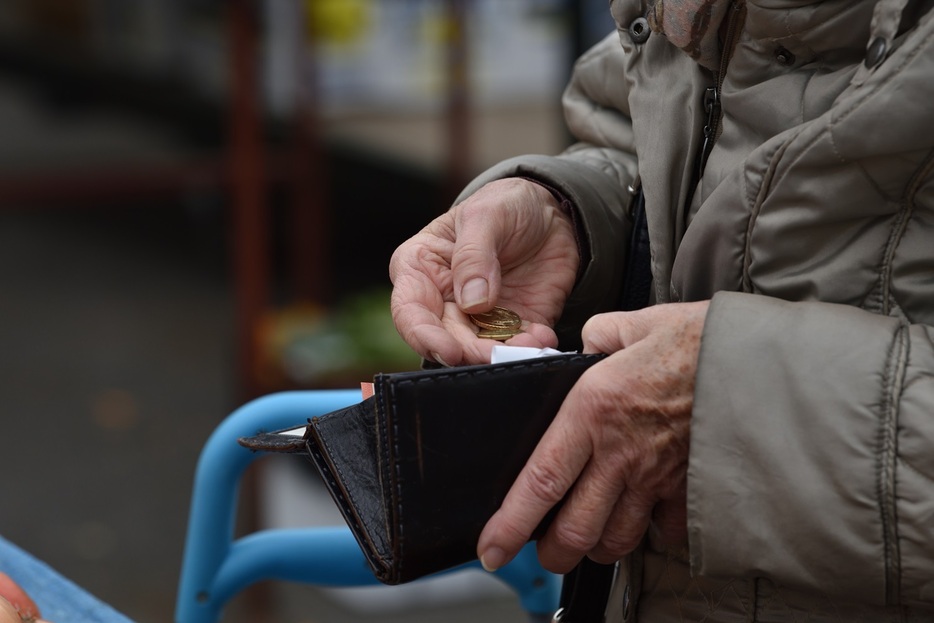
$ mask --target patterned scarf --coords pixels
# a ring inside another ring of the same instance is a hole
[[[700,64],[708,69],[716,70],[719,62],[720,54],[719,28],[731,4],[731,0],[655,0],[648,11],[647,19],[652,30],[663,35],[673,44],[686,52]]]

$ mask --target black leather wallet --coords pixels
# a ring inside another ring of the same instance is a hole
[[[469,366],[378,375],[374,378],[374,395],[358,404],[310,419],[303,437],[267,433],[239,440],[241,445],[256,450],[305,453],[314,463],[366,556],[377,578],[385,584],[399,584],[474,560],[479,533],[500,504],[577,379],[604,355],[571,354],[500,364]]]

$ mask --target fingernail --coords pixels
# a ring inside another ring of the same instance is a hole
[[[463,287],[461,291],[461,305],[465,308],[469,308],[478,305],[484,304],[488,301],[489,293],[488,282],[482,278],[476,278],[467,282]]]
[[[496,547],[491,547],[481,554],[480,561],[483,568],[488,572],[494,572],[504,565],[506,557],[505,553],[500,549]]]
[[[431,353],[431,356],[432,360],[441,365],[445,367],[450,367],[441,357],[439,354],[435,353]]]

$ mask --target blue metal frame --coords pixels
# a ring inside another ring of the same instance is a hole
[[[264,530],[234,540],[237,499],[240,479],[249,465],[262,456],[239,446],[235,440],[262,431],[278,430],[302,425],[309,419],[360,401],[360,390],[313,390],[275,393],[249,402],[235,411],[219,425],[205,444],[197,465],[176,609],[176,623],[215,623],[229,599],[259,580],[283,580],[326,586],[362,586],[378,584],[349,529],[344,526]],[[518,594],[522,606],[532,620],[549,620],[557,606],[561,578],[541,569],[533,545],[529,544],[515,560],[494,574]],[[480,563],[472,562],[462,568],[478,567]]]

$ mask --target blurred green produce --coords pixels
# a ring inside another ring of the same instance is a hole
[[[361,382],[369,382],[376,373],[418,369],[421,360],[399,336],[394,327],[389,310],[389,289],[378,289],[358,294],[329,309],[309,304],[294,305],[268,314],[258,332],[260,357],[258,374],[263,385],[273,389],[289,387],[356,387]]]

